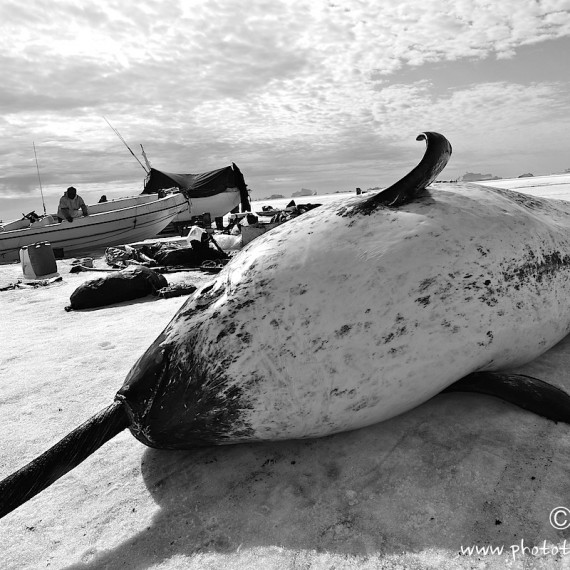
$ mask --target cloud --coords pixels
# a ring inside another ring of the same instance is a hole
[[[455,149],[480,162],[491,161],[505,170],[513,157],[535,152],[544,168],[554,168],[561,146],[567,143],[569,85],[565,79],[539,82],[474,79],[454,84],[451,76],[445,87],[430,78],[429,68],[481,62],[480,72],[491,59],[516,62],[523,47],[570,38],[570,1],[564,0],[486,2],[482,0],[402,0],[396,3],[324,0],[251,0],[246,8],[241,0],[163,2],[159,0],[103,0],[91,1],[37,0],[29,4],[7,0],[0,4],[0,64],[4,72],[0,101],[3,136],[0,147],[5,166],[0,176],[0,197],[33,190],[33,164],[30,160],[31,141],[36,141],[46,178],[55,188],[71,178],[87,183],[140,183],[143,172],[102,119],[106,115],[136,151],[142,142],[154,166],[168,170],[205,171],[236,161],[260,191],[287,193],[302,186],[336,190],[353,186],[354,177],[364,176],[356,185],[390,183],[421,152],[413,139],[419,130],[440,130],[452,138]],[[538,136],[545,137],[540,150],[528,144]],[[402,79],[411,68],[420,72],[413,80]],[[456,152],[454,163],[464,166]]]

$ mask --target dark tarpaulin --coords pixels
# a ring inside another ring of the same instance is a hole
[[[238,188],[240,192],[242,208],[246,211],[250,210],[249,200],[246,183],[240,169],[234,163],[230,166],[213,171],[197,174],[186,174],[168,173],[151,168],[146,180],[142,194],[157,193],[161,190],[176,187],[185,191],[189,198],[209,197],[220,193],[229,188]]]
[[[187,174],[171,173],[157,170],[152,168],[146,179],[143,194],[157,193],[161,190],[176,187],[187,191],[190,197],[205,197],[212,196],[224,191],[228,188],[236,188],[245,187],[245,182],[243,176],[236,165],[232,164],[233,165],[216,170],[198,174]]]

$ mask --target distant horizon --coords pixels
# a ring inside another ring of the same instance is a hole
[[[455,181],[462,182],[464,177],[469,174],[478,175],[478,178],[469,181],[482,181],[503,180],[514,180],[522,178],[541,178],[553,176],[557,176],[570,175],[570,168],[563,172],[540,174],[528,173],[515,176],[510,176],[502,177],[496,176],[491,173],[486,174],[482,173],[473,173],[467,172],[456,179],[449,179],[445,177],[441,177],[435,182],[447,182],[451,183]],[[316,195],[327,195],[341,193],[354,193],[357,187],[356,185],[352,190],[342,190],[323,192],[314,191]],[[374,187],[362,188],[362,191],[370,191],[383,187],[377,186]],[[295,191],[290,196],[282,195],[283,198],[294,197]],[[266,199],[271,198],[272,194],[267,196],[264,196],[260,199]],[[487,178],[488,175],[492,178]],[[310,195],[305,196],[310,197]]]
[[[245,11],[240,0],[225,0],[209,3],[98,0],[19,3],[10,0],[0,3],[1,56],[5,79],[0,95],[2,135],[0,139],[0,218],[5,220],[33,209],[42,210],[34,150],[35,144],[46,206],[51,211],[65,188],[72,185],[91,202],[102,194],[118,196],[141,192],[145,174],[116,135],[117,131],[141,161],[142,145],[153,167],[172,172],[207,172],[236,162],[255,196],[288,195],[305,187],[321,193],[391,185],[417,164],[425,149],[415,138],[422,131],[437,131],[449,138],[454,152],[442,177],[455,180],[465,172],[490,173],[501,178],[562,172],[570,166],[570,81],[566,64],[570,50],[570,0],[507,0],[491,5],[485,0],[442,3],[437,0],[403,0],[397,3],[317,0],[250,0]]]

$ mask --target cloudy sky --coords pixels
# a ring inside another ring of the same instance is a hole
[[[422,157],[424,146],[414,140],[419,131],[434,130],[447,135],[455,152],[442,178],[450,179],[471,171],[511,177],[524,173],[544,174],[563,172],[570,164],[570,0],[168,0],[27,0],[0,0],[1,126],[0,219],[9,220],[28,210],[42,211],[33,146],[35,142],[47,212],[54,210],[60,193],[72,183],[91,202],[104,193],[112,196],[140,192],[146,174],[106,123],[105,116],[139,156],[141,143],[155,168],[175,172],[205,172],[236,162],[241,169],[255,199],[277,193],[287,196],[303,187],[323,193],[388,185],[407,172]]]

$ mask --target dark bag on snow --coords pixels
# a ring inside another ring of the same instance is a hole
[[[65,310],[73,310],[93,308],[131,300],[154,294],[160,289],[169,286],[164,276],[144,266],[131,266],[123,270],[110,273],[104,277],[85,282],[70,295],[70,304]]]
[[[166,266],[175,266],[196,267],[200,265],[200,260],[196,253],[192,247],[163,247],[155,253],[154,258],[159,265]]]

